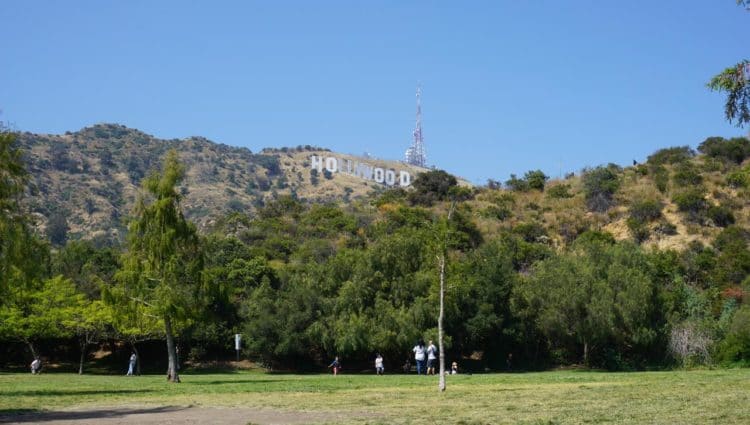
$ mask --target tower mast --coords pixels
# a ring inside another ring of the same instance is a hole
[[[416,122],[415,129],[413,132],[413,142],[409,149],[407,149],[405,161],[406,163],[422,167],[426,167],[427,161],[422,131],[421,95],[421,86],[417,85],[416,100],[417,105],[416,114]]]

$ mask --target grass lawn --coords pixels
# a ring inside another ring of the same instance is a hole
[[[37,409],[50,410],[126,405],[149,406],[238,406],[293,411],[328,412],[350,412],[348,423],[444,423],[467,424],[522,423],[542,424],[571,423],[722,423],[750,424],[750,369],[620,373],[580,371],[562,371],[516,374],[449,375],[447,393],[437,393],[437,377],[394,375],[380,377],[369,375],[296,375],[244,373],[182,375],[183,384],[169,384],[160,376],[81,376],[69,374],[0,374],[0,414]]]

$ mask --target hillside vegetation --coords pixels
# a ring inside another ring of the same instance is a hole
[[[117,124],[99,124],[81,130],[60,135],[19,134],[18,139],[26,154],[26,163],[32,179],[26,203],[37,219],[37,225],[58,245],[68,239],[93,239],[106,244],[122,241],[127,217],[133,206],[139,190],[141,180],[157,167],[167,150],[175,149],[188,170],[182,188],[182,204],[186,216],[204,231],[218,218],[232,211],[252,214],[267,202],[285,194],[304,201],[317,202],[349,201],[366,197],[383,189],[384,185],[343,174],[334,177],[327,173],[311,173],[310,155],[332,155],[327,150],[310,146],[265,150],[260,153],[253,153],[247,149],[218,144],[201,137],[165,140]],[[414,175],[424,170],[393,161],[360,158],[336,153],[337,157],[367,162],[375,165],[408,170]]]
[[[313,202],[303,186],[265,198],[251,210],[239,209],[214,214],[196,230],[179,212],[189,210],[187,198],[197,191],[188,183],[199,180],[183,152],[176,151],[152,163],[162,168],[144,182],[144,191],[132,212],[127,243],[105,247],[72,239],[52,250],[33,235],[30,221],[25,225],[22,208],[9,204],[17,219],[4,221],[13,249],[0,250],[0,266],[13,271],[0,284],[0,340],[7,341],[5,358],[19,358],[25,346],[33,354],[44,341],[78,342],[82,368],[89,347],[105,338],[129,343],[135,350],[142,342],[175,334],[186,360],[196,363],[232,352],[232,334],[243,333],[245,355],[271,368],[316,370],[338,354],[349,364],[368,365],[376,351],[400,365],[410,356],[415,340],[437,339],[439,256],[447,249],[445,330],[447,355],[472,368],[503,368],[512,354],[514,367],[531,368],[576,364],[614,369],[632,369],[696,365],[741,365],[750,363],[750,232],[747,205],[750,176],[750,140],[708,138],[695,151],[686,146],[657,150],[645,163],[625,168],[612,164],[588,168],[555,182],[537,170],[483,187],[470,187],[443,170],[424,170],[407,190],[381,188],[361,197],[342,189],[337,198],[332,184],[350,185],[341,175],[318,177],[322,202]],[[282,167],[304,167],[305,153],[275,153]],[[64,358],[77,350],[55,349],[50,355]],[[110,344],[106,355],[121,356],[122,347]],[[256,168],[267,175],[273,165]],[[97,318],[83,327],[81,318]],[[248,170],[242,178],[255,178]]]

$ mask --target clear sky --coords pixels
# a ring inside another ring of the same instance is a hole
[[[311,144],[354,155],[367,151],[381,158],[400,159],[411,141],[415,110],[415,87],[420,81],[423,88],[423,128],[429,163],[479,183],[539,168],[552,176],[607,162],[630,164],[633,159],[641,160],[660,147],[697,144],[710,135],[733,136],[747,133],[724,122],[722,94],[708,92],[704,83],[725,67],[749,57],[750,14],[730,0],[639,0],[353,1],[175,2],[157,1],[4,1],[0,2],[0,118],[25,132],[60,133],[102,122],[120,123],[166,139],[200,135],[218,142],[253,149]]]

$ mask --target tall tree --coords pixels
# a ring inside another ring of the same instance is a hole
[[[127,309],[157,318],[163,322],[168,354],[168,367],[167,378],[172,382],[179,382],[175,337],[180,328],[188,321],[197,308],[203,292],[203,255],[195,226],[184,218],[180,205],[181,196],[177,188],[185,174],[184,166],[180,163],[176,151],[172,150],[166,155],[162,171],[153,173],[142,182],[143,191],[134,208],[134,216],[129,226],[128,241],[128,250],[123,256],[121,269],[116,275],[116,285],[105,290],[105,297],[115,308]],[[141,309],[132,305],[140,305]]]

